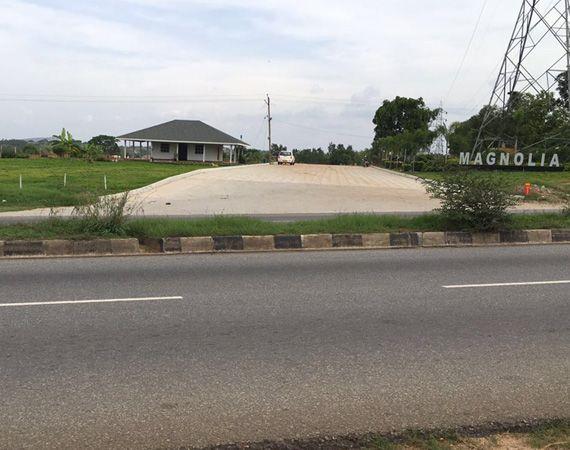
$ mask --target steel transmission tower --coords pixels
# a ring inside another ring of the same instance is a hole
[[[505,114],[509,109],[514,95],[529,92],[535,94],[545,91],[550,92],[558,85],[558,77],[563,73],[567,73],[570,81],[570,26],[569,22],[570,0],[523,0],[522,6],[491,96],[489,107],[485,113],[475,146],[475,152],[505,144],[505,140],[516,142],[516,136],[497,136],[490,133],[488,129],[492,122],[501,119],[497,117],[497,110]]]
[[[440,107],[438,116],[435,121],[435,127],[438,132],[439,133],[432,146],[431,151],[432,153],[440,155],[449,155],[449,150],[447,136],[447,121],[446,117],[447,113],[443,108],[443,103],[440,103]]]

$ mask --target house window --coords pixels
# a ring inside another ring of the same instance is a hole
[[[199,155],[203,155],[204,153],[204,144],[196,144],[195,147],[195,154]]]
[[[161,143],[160,145],[160,149],[161,153],[170,153],[170,144],[168,143]]]

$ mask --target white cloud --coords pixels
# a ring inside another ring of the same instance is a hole
[[[364,147],[370,143],[372,116],[381,99],[398,95],[421,96],[436,107],[449,88],[480,9],[480,2],[443,0],[353,0],[134,0],[66,3],[60,0],[43,0],[41,4],[23,0],[0,0],[0,43],[0,59],[12,69],[3,69],[0,98],[42,98],[45,102],[4,102],[0,117],[0,137],[51,135],[64,125],[83,139],[99,133],[121,133],[175,117],[199,118],[236,135],[242,134],[256,146],[266,145],[263,134],[264,96],[268,91],[274,96],[275,140],[294,147],[325,146],[331,139]],[[449,108],[459,112],[481,104],[489,97],[489,80],[495,74],[492,70],[503,54],[520,0],[507,0],[488,9],[466,65],[449,100]],[[72,100],[89,97],[90,102],[50,103],[51,98]],[[306,127],[279,126],[279,120]],[[101,104],[100,99],[116,101]]]

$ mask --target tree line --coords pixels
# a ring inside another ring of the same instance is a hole
[[[104,135],[95,136],[87,142],[83,142],[74,138],[71,133],[64,128],[59,135],[53,135],[51,139],[28,140],[15,139],[9,140],[8,139],[0,140],[0,157],[5,158],[13,158],[46,157],[54,156],[61,157],[71,157],[82,158],[91,161],[98,159],[103,159],[111,156],[120,154],[121,150],[115,137]]]
[[[375,135],[369,155],[373,162],[379,164],[393,164],[395,160],[407,165],[415,163],[420,155],[429,154],[434,141],[439,137],[445,138],[449,146],[449,157],[457,157],[462,153],[473,152],[479,137],[482,151],[499,151],[518,152],[526,155],[533,153],[558,154],[561,162],[570,162],[570,120],[567,73],[563,73],[557,77],[557,92],[522,93],[518,92],[512,93],[505,109],[492,106],[484,106],[478,113],[466,120],[452,123],[449,128],[437,125],[437,118],[441,110],[428,108],[422,98],[417,99],[401,97],[384,101],[376,113],[373,122],[375,126]],[[448,158],[442,158],[435,155],[431,158],[448,163]],[[483,123],[487,124],[480,135],[480,130]],[[423,160],[429,159],[423,156]]]

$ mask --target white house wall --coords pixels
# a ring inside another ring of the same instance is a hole
[[[156,160],[158,161],[162,160],[167,161],[174,161],[176,157],[177,145],[176,143],[169,143],[169,153],[165,153],[161,152],[161,142],[152,142],[152,152],[151,156],[152,160]]]
[[[169,147],[169,152],[164,154],[161,150],[161,142],[152,142],[152,159],[158,161],[173,161],[177,159],[178,147],[178,143],[168,143]],[[205,162],[217,162],[222,161],[223,155],[223,147],[215,144],[205,144]],[[200,162],[204,160],[204,156],[201,154],[196,154],[195,150],[196,144],[188,144],[188,161]]]
[[[212,144],[205,144],[205,161],[208,162],[216,162],[220,161],[223,156],[223,153],[221,149],[221,146]],[[188,144],[188,161],[196,161],[198,162],[203,161],[203,157],[204,155],[195,153],[196,144]],[[219,157],[218,156],[218,148],[220,148]]]

